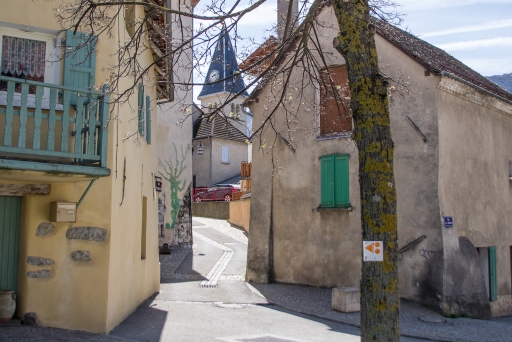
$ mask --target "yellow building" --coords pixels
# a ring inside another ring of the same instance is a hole
[[[35,313],[39,324],[45,326],[107,333],[131,313],[144,300],[159,290],[158,229],[158,213],[155,177],[158,173],[157,139],[151,139],[151,131],[156,132],[157,120],[156,112],[157,90],[154,84],[144,79],[136,82],[146,83],[142,88],[137,88],[124,104],[108,103],[113,96],[106,85],[109,67],[118,63],[115,54],[118,46],[129,39],[131,26],[125,24],[124,18],[140,17],[145,9],[141,6],[133,6],[116,19],[109,33],[103,32],[95,39],[77,32],[63,31],[55,16],[56,2],[19,0],[3,2],[0,14],[0,194],[0,290],[15,290],[17,297],[17,310],[15,316],[23,320],[26,313]],[[138,55],[137,62],[147,67],[153,60],[152,51],[148,49]],[[119,79],[117,92],[121,93],[133,85],[133,77]],[[55,58],[66,52],[65,58]]]

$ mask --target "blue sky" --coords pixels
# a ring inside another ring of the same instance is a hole
[[[506,73],[512,73],[512,0],[396,0],[401,6],[397,9],[403,16],[404,21],[401,27],[432,44],[444,50],[459,60],[484,76],[499,75]],[[244,37],[253,37],[257,42],[270,34],[269,29],[277,22],[276,0],[268,0],[265,4],[245,17],[239,24],[239,34]],[[198,13],[208,0],[203,0],[196,9]],[[196,86],[194,98],[199,94],[201,87]],[[195,75],[195,82],[201,82],[202,77]],[[226,1],[228,5],[233,1]],[[196,29],[199,23],[195,23]]]
[[[399,0],[402,5],[401,12],[405,13],[403,27],[408,29],[412,33],[449,53],[476,71],[486,76],[508,73],[512,73],[512,0],[477,1],[437,0]]]

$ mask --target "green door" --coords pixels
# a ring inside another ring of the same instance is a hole
[[[21,197],[10,197],[0,196],[0,290],[12,290],[16,291],[17,286],[18,268],[19,234],[19,230],[21,211]]]

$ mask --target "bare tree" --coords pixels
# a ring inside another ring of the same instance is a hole
[[[341,30],[334,43],[336,48],[344,57],[347,63],[351,96],[351,105],[354,121],[354,139],[359,149],[359,176],[361,200],[362,239],[369,241],[383,241],[384,263],[362,262],[361,294],[361,336],[363,341],[396,341],[400,340],[399,325],[399,305],[397,254],[398,239],[397,234],[396,190],[393,168],[394,146],[391,135],[386,81],[379,72],[377,53],[374,38],[375,26],[370,19],[368,2],[363,1],[345,2],[338,0],[334,2],[336,14]]]
[[[284,139],[292,148],[300,135],[314,133],[298,129],[295,123],[301,120],[296,114],[301,109],[313,112],[320,104],[305,91],[312,88],[324,91],[333,99],[339,111],[354,122],[352,137],[359,150],[359,172],[361,199],[362,239],[384,241],[384,263],[362,263],[361,298],[361,336],[364,341],[399,340],[399,304],[397,258],[397,229],[396,198],[393,169],[393,142],[391,138],[388,105],[388,83],[394,80],[385,79],[379,71],[378,58],[373,35],[377,25],[399,20],[393,1],[383,0],[305,0],[300,3],[298,14],[292,16],[294,0],[290,0],[285,25],[281,27],[282,39],[268,39],[257,59],[243,64],[241,74],[247,82],[244,90],[230,96],[207,113],[208,117],[218,116],[228,120],[223,114],[222,108],[229,105],[236,97],[257,86],[268,86],[271,94],[267,96],[268,105],[266,119],[254,126],[250,140],[258,141],[261,149],[272,147],[277,139]],[[120,17],[126,20],[131,39],[118,43],[117,60],[108,70],[112,102],[124,102],[141,82],[158,87],[160,101],[172,101],[186,113],[188,104],[175,97],[177,90],[192,92],[193,80],[178,74],[177,70],[192,67],[198,74],[209,60],[218,39],[226,30],[233,37],[240,56],[246,56],[258,45],[252,38],[239,36],[238,26],[247,14],[264,4],[266,0],[244,3],[240,0],[229,3],[223,0],[210,0],[203,4],[202,14],[194,13],[190,2],[180,0],[177,7],[171,7],[166,0],[75,0],[60,7],[56,15],[64,28],[89,33],[93,36],[112,33]],[[336,50],[345,58],[349,79],[348,85],[342,90],[336,83],[328,59],[323,52],[319,29],[326,24],[317,21],[317,14],[326,5],[333,5],[340,33],[334,41]],[[136,56],[148,50],[153,51],[154,61],[148,66],[138,64]],[[192,18],[202,23],[195,29],[183,23],[183,18]],[[132,86],[119,91],[118,83],[125,78],[130,78]],[[275,138],[268,142],[262,138],[265,132],[273,132]],[[192,48],[194,41],[194,60],[187,60],[186,52]],[[145,9],[142,15],[134,15],[136,5]],[[233,77],[229,76],[213,82],[223,82]],[[405,86],[398,79],[396,89]],[[283,117],[277,117],[278,112],[284,113]]]

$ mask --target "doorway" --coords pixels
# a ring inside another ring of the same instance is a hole
[[[21,206],[22,197],[14,197],[0,196],[0,290],[11,290],[16,292],[17,287],[18,271],[19,245]]]

